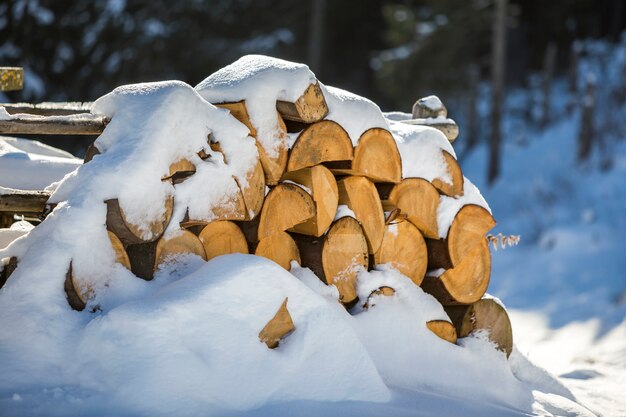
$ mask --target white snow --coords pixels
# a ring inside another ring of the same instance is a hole
[[[341,89],[329,86],[321,85],[329,110],[326,120],[331,120],[341,125],[348,134],[354,146],[356,146],[361,135],[366,131],[372,128],[381,128],[389,130],[389,126],[380,109],[375,103],[365,98]]]
[[[442,102],[438,97],[434,95],[431,95],[426,97],[418,99],[418,103],[423,106],[432,111],[438,111],[444,109],[444,106]]]
[[[336,213],[333,221],[335,221],[343,217],[351,217],[356,219],[356,216],[354,212],[346,205],[341,204],[343,205],[338,205]]]
[[[276,110],[276,100],[294,102],[299,98],[309,85],[316,82],[315,76],[306,65],[294,63],[261,55],[246,55],[229,65],[219,70],[205,79],[195,87],[198,92],[203,98],[212,103],[235,102],[245,100],[251,123],[255,128],[257,133],[256,138],[271,157],[276,155],[281,141],[277,139],[281,133]]]
[[[480,191],[468,178],[464,177],[463,195],[461,196],[452,197],[441,195],[438,208],[437,209],[437,220],[439,236],[441,238],[445,238],[452,223],[456,215],[461,208],[466,205],[477,205],[483,207],[491,213],[491,209],[482,195]]]
[[[8,228],[0,228],[0,249],[3,249],[18,238],[25,235],[35,227],[32,224],[26,221],[22,220],[14,223]]]
[[[42,190],[52,183],[60,180],[67,174],[75,170],[82,164],[82,160],[74,157],[70,154],[33,140],[22,139],[10,137],[0,136],[0,187],[28,190]]]

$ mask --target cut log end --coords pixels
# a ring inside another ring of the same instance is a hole
[[[420,178],[405,178],[401,183],[394,186],[388,196],[387,204],[391,207],[400,209],[402,213],[406,214],[408,220],[417,227],[424,236],[428,238],[438,238],[437,210],[439,205],[439,195],[435,187],[429,182]]]
[[[164,181],[170,181],[174,184],[178,184],[184,181],[196,172],[196,167],[192,162],[187,159],[182,159],[172,163],[169,168],[169,174],[161,179]]]
[[[114,233],[125,245],[136,244],[154,241],[160,237],[163,233],[168,224],[172,214],[174,198],[173,196],[169,196],[164,203],[164,210],[160,217],[151,221],[147,226],[147,230],[131,223],[126,220],[126,217],[117,199],[113,199],[105,201],[107,208],[106,225],[108,230]]]
[[[509,357],[512,351],[513,343],[512,327],[506,310],[498,303],[492,299],[482,299],[471,305],[463,306],[449,306],[444,308],[454,324],[459,338],[466,337],[480,330],[487,331],[489,339],[501,350]]]
[[[260,216],[258,231],[258,239],[261,240],[279,232],[283,232],[310,219],[315,216],[315,204],[313,198],[301,187],[297,185],[289,183],[281,183],[270,191],[265,200]]]
[[[303,123],[313,123],[322,120],[328,113],[328,109],[327,104],[319,83],[315,83],[309,85],[302,95],[295,102],[277,101],[276,106],[278,111],[281,115],[285,119]]]
[[[457,266],[471,250],[481,242],[485,240],[486,233],[494,227],[496,223],[492,215],[483,207],[471,204],[462,207],[455,217],[448,232],[447,243],[451,264]]]
[[[433,186],[442,194],[452,197],[463,195],[464,179],[462,171],[458,162],[451,154],[444,150],[442,150],[445,163],[450,176],[451,183],[449,183],[437,178],[432,181]]]
[[[287,166],[287,171],[294,171],[332,161],[352,161],[354,154],[352,143],[346,131],[338,124],[332,121],[324,120],[310,125],[300,133],[291,150]]]
[[[455,328],[453,324],[445,320],[434,320],[426,322],[426,325],[429,330],[442,339],[454,344],[457,342],[457,333]]]
[[[171,237],[164,237],[158,240],[155,250],[155,271],[160,266],[168,262],[172,262],[176,256],[187,254],[191,254],[196,255],[204,260],[207,259],[203,244],[198,237],[189,231],[181,230]]]
[[[199,234],[199,238],[204,248],[206,255],[206,259],[209,260],[221,255],[237,253],[248,254],[248,245],[245,237],[242,231],[235,223],[228,221],[215,221],[205,226]]]
[[[286,298],[274,316],[265,326],[260,332],[258,336],[260,341],[266,344],[268,348],[273,349],[277,348],[280,342],[295,330],[295,326],[287,308],[288,298]]]
[[[291,262],[296,261],[299,265],[301,262],[299,250],[295,242],[290,235],[284,232],[280,232],[272,235],[261,240],[258,244],[255,251],[255,255],[264,257],[273,261],[282,267],[287,270],[291,270]]]

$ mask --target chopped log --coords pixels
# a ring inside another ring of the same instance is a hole
[[[185,158],[177,161],[170,164],[169,170],[169,174],[160,180],[165,181],[171,180],[172,184],[177,184],[181,183],[196,172],[196,167],[192,162]]]
[[[357,220],[351,217],[343,217],[334,222],[323,239],[296,234],[292,235],[297,244],[300,251],[302,266],[310,268],[322,281],[329,285],[335,285],[339,292],[339,301],[348,306],[357,301],[356,286],[356,280],[358,272],[361,268],[367,268],[369,260],[367,244],[363,230]]]
[[[101,154],[100,150],[95,146],[95,143],[92,143],[87,147],[84,158],[84,163],[88,163],[89,162],[97,155]]]
[[[457,334],[456,330],[454,326],[451,322],[444,320],[431,320],[426,323],[426,327],[436,335],[442,339],[454,344],[456,343],[457,339]]]
[[[0,187],[0,213],[23,214],[35,214],[39,215],[44,213],[47,201],[51,194],[46,191],[38,191],[22,190],[3,188]]]
[[[0,288],[2,288],[6,283],[8,279],[17,267],[17,258],[13,256],[13,257],[4,258],[0,260]]]
[[[463,195],[464,179],[459,163],[451,154],[444,150],[442,150],[445,162],[447,164],[448,170],[451,176],[451,184],[437,178],[432,181],[433,186],[442,194],[453,197]]]
[[[239,181],[235,179],[241,191],[246,209],[246,220],[252,220],[260,213],[265,197],[265,189],[266,187],[264,170],[260,161],[249,171],[246,177],[247,182],[247,186],[242,186]]]
[[[163,237],[156,241],[130,245],[126,248],[131,264],[131,271],[138,277],[147,280],[153,279],[155,273],[160,266],[167,262],[171,261],[174,256],[181,254],[194,254],[206,260],[206,256],[203,244],[200,241],[193,233],[185,230],[181,230],[176,235],[167,238]]]
[[[288,298],[285,299],[274,316],[259,333],[259,340],[267,345],[268,348],[273,349],[278,348],[279,342],[290,334],[295,330],[295,326],[287,308]]]
[[[23,68],[19,67],[0,67],[0,91],[13,91],[22,90],[23,86],[24,78],[24,72]]]
[[[428,269],[436,269],[440,268],[449,269],[454,267],[460,264],[465,256],[477,245],[484,240],[486,233],[494,227],[496,223],[492,216],[485,208],[473,204],[469,204],[462,207],[456,215],[452,223],[445,239],[427,239],[428,255]]]
[[[487,299],[483,298],[470,305],[445,307],[446,312],[454,324],[459,338],[466,337],[480,330],[487,330],[489,339],[497,345],[499,349],[505,352],[508,358],[512,352],[513,344],[512,326],[506,310],[498,303],[492,299]]]
[[[378,191],[382,201],[383,207],[387,212],[396,208],[406,215],[408,220],[418,228],[425,237],[433,239],[438,239],[437,211],[439,204],[439,194],[436,189],[430,182],[420,178],[404,178],[402,182],[392,187],[388,193],[385,191],[390,187],[387,185],[377,186]]]
[[[137,226],[126,221],[126,217],[119,203],[118,199],[112,199],[105,201],[107,208],[106,225],[108,230],[114,233],[125,245],[136,244],[154,241],[160,237],[163,233],[168,224],[172,214],[174,200],[173,196],[169,196],[164,202],[165,210],[160,218],[152,220],[148,226],[148,230],[144,230]]]
[[[288,156],[288,149],[286,140],[287,136],[287,130],[284,122],[281,116],[277,112],[277,137],[273,138],[273,143],[279,145],[274,149],[265,149],[263,140],[258,140],[256,128],[252,125],[245,101],[243,100],[238,102],[221,103],[215,104],[218,107],[228,109],[235,118],[248,127],[251,136],[255,138],[260,160],[265,174],[265,182],[269,185],[273,185],[277,184],[285,170]]]
[[[315,203],[315,215],[310,219],[300,224],[294,226],[291,230],[298,233],[319,237],[327,231],[335,216],[338,205],[338,190],[336,181],[334,176],[328,169],[321,165],[285,173],[282,179],[291,181],[302,185],[311,191],[312,197]]]
[[[421,286],[424,291],[432,295],[443,305],[470,304],[476,302],[485,294],[490,280],[491,270],[491,256],[486,239],[482,239],[479,243],[470,250],[459,264],[453,268],[446,270],[440,277],[426,276],[424,279]]]
[[[73,271],[72,264],[71,261],[68,270],[66,274],[66,278],[64,283],[64,287],[69,305],[75,310],[82,311],[85,307],[87,303],[94,295],[94,289],[88,286],[81,285],[81,281],[77,279]],[[115,255],[115,262],[120,264],[126,268],[132,270],[130,260],[128,254],[119,238],[114,234],[107,230],[108,237]]]
[[[272,235],[261,240],[256,247],[254,254],[258,256],[264,257],[273,261],[288,271],[291,269],[291,261],[295,261],[299,264],[301,263],[299,250],[293,238],[287,232],[280,232]]]
[[[375,185],[365,177],[355,176],[350,176],[342,179],[337,182],[339,193],[339,204],[348,206],[354,213],[357,219],[361,224],[367,240],[369,253],[372,254],[376,253],[380,247],[385,230],[385,220],[381,202],[378,195]]]
[[[395,183],[400,183],[402,176],[402,164],[400,155],[395,141],[392,135],[388,130],[379,128],[372,128],[363,133],[360,138],[357,145],[354,149],[354,157],[350,165],[349,169],[342,169],[341,165],[337,164],[330,164],[334,174],[339,175],[362,175],[374,182]]]
[[[282,232],[308,220],[315,216],[315,204],[313,199],[310,194],[298,185],[290,183],[281,183],[272,189],[268,194],[265,200],[260,216],[258,231],[258,239],[261,240],[275,233]]]
[[[389,264],[403,274],[408,277],[418,286],[422,283],[426,271],[428,256],[425,241],[418,229],[411,222],[401,220],[399,222],[386,225],[381,245],[373,257],[375,265],[385,264]]]
[[[430,96],[421,98],[415,102],[412,108],[412,115],[413,119],[428,118],[447,117],[447,110],[445,106],[442,102],[437,96],[432,95]]]
[[[459,128],[455,121],[451,119],[442,117],[436,118],[421,118],[417,119],[403,120],[402,123],[413,125],[428,126],[436,129],[442,132],[446,137],[450,143],[453,143],[459,135]]]
[[[332,161],[352,161],[354,154],[352,143],[346,131],[338,124],[332,121],[324,120],[308,126],[299,134],[290,152],[289,159],[287,166],[287,171],[294,171]]]
[[[28,103],[0,103],[0,106],[5,107],[6,111],[11,115],[18,114],[28,114],[42,116],[68,115],[91,112],[92,102],[43,102],[34,104]]]
[[[235,223],[228,221],[216,221],[210,223],[203,228],[199,235],[199,239],[203,246],[206,254],[206,259],[209,260],[221,255],[237,253],[249,253],[246,239],[242,231]]]
[[[305,123],[313,123],[322,120],[328,113],[328,107],[319,83],[314,84],[310,84],[301,96],[295,102],[277,101],[276,106],[278,111],[284,119]]]
[[[110,120],[107,117],[86,113],[81,114],[58,116],[51,116],[15,115],[7,120],[0,120],[0,134],[35,134],[58,135],[100,135]]]
[[[393,296],[395,293],[395,289],[392,288],[387,286],[383,286],[371,292],[363,306],[364,310],[376,305],[372,302],[374,297],[379,296],[386,296],[384,297]]]

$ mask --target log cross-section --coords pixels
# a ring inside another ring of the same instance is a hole
[[[313,123],[322,120],[328,113],[328,107],[319,83],[315,83],[309,85],[302,95],[293,102],[283,101],[278,100],[275,106],[284,119],[305,123]]]

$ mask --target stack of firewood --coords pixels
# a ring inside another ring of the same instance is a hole
[[[511,328],[505,310],[492,299],[484,298],[490,280],[491,258],[486,233],[496,225],[488,209],[472,204],[463,206],[457,213],[445,237],[441,239],[437,216],[441,198],[458,198],[464,194],[464,178],[457,160],[448,152],[441,150],[451,180],[402,177],[402,159],[392,133],[384,128],[371,128],[362,134],[355,145],[344,128],[335,121],[327,120],[328,108],[322,87],[316,83],[310,85],[295,102],[276,102],[279,131],[275,138],[277,145],[270,152],[258,139],[259,162],[249,173],[244,184],[237,183],[240,192],[213,211],[214,220],[210,222],[185,216],[178,233],[163,235],[170,222],[174,199],[167,201],[165,215],[152,223],[149,230],[140,230],[127,220],[117,200],[108,200],[106,223],[111,244],[117,255],[116,260],[142,279],[151,280],[160,266],[185,253],[195,254],[206,260],[225,254],[250,253],[270,259],[289,271],[293,262],[309,268],[324,282],[337,288],[340,302],[350,309],[357,304],[368,309],[374,296],[394,296],[394,288],[382,287],[365,300],[358,300],[356,288],[358,271],[389,264],[437,299],[443,306],[452,321],[431,321],[426,325],[437,335],[452,342],[480,329],[489,329],[492,340],[509,355],[512,348]],[[428,125],[441,130],[451,142],[457,137],[458,129],[445,110],[438,100],[418,100],[413,110],[413,118],[405,123]],[[80,285],[74,277],[70,266],[65,284],[68,301],[75,310],[83,310],[93,294],[91,290]],[[245,101],[212,104],[226,109],[250,130],[250,136],[256,138],[257,132],[249,117]],[[161,180],[178,184],[195,174],[195,165],[186,159],[171,164],[169,175]],[[264,337],[274,347],[294,326],[279,325],[273,335],[271,323],[264,330]],[[208,139],[212,151],[221,152],[220,144],[210,135]],[[277,314],[289,322],[286,301]],[[15,267],[13,259],[3,270],[4,280]],[[86,163],[100,152],[93,146],[86,157]],[[287,145],[288,135],[297,135],[292,147]],[[198,155],[204,159],[210,157],[201,151]]]

